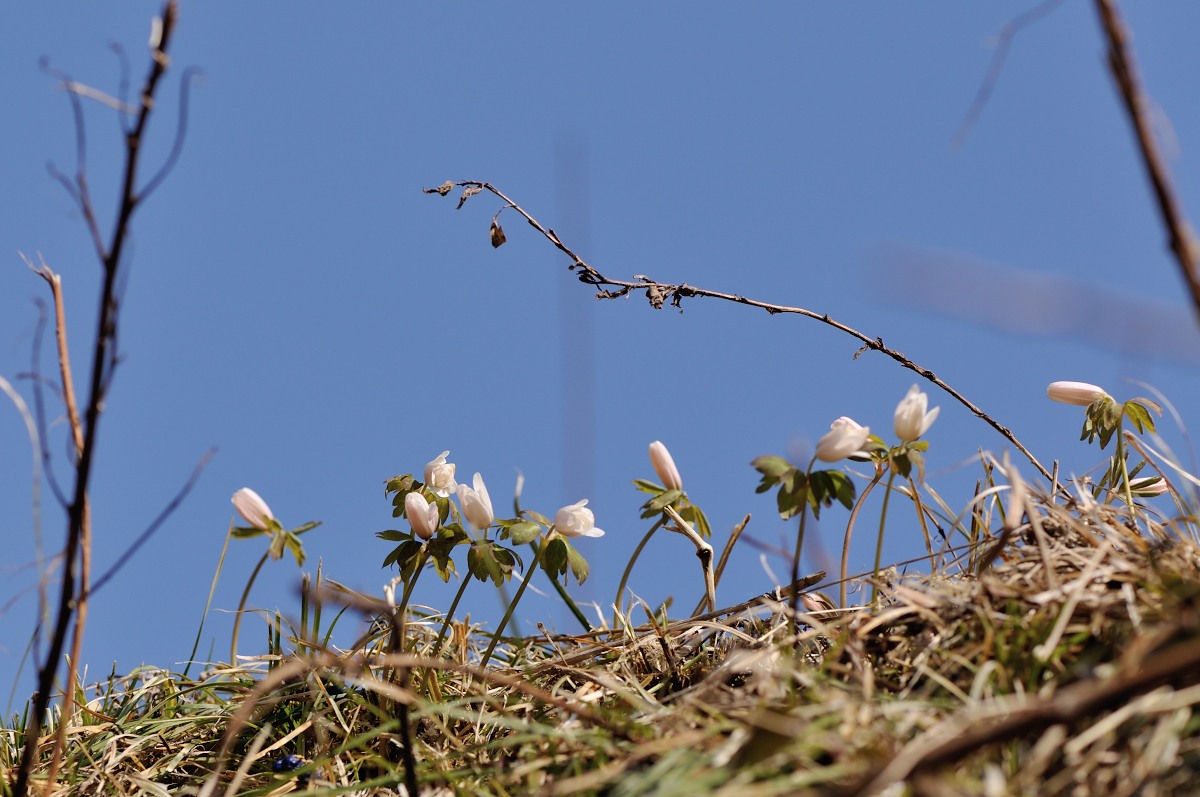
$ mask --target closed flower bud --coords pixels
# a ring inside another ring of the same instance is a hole
[[[649,456],[654,469],[659,478],[667,489],[682,490],[681,476],[669,451],[661,441],[654,441],[649,446]]]
[[[897,436],[902,442],[913,442],[926,433],[940,413],[940,407],[927,411],[928,399],[927,395],[921,391],[917,385],[913,385],[905,396],[897,406],[894,417],[894,429]]]
[[[863,453],[862,448],[866,443],[870,433],[869,427],[863,427],[849,417],[843,416],[833,422],[828,433],[821,437],[817,444],[815,454],[818,459],[827,462],[835,462],[857,454]]]
[[[1166,480],[1159,477],[1147,477],[1133,480],[1128,484],[1132,492],[1141,496],[1150,497],[1165,494],[1171,489]]]
[[[484,481],[479,473],[475,473],[473,477],[473,489],[464,485],[458,485],[457,492],[462,511],[467,520],[474,529],[481,531],[489,527],[494,519],[493,508]]]
[[[1059,381],[1050,384],[1047,388],[1047,396],[1052,400],[1063,403],[1076,405],[1087,406],[1099,399],[1109,396],[1102,388],[1088,383],[1069,381]]]
[[[242,488],[234,493],[231,500],[236,510],[246,521],[251,527],[263,530],[269,530],[270,526],[269,521],[275,519],[268,505],[256,492],[249,488]]]
[[[429,540],[436,532],[439,522],[439,511],[436,504],[431,505],[420,492],[409,492],[405,497],[405,513],[412,529],[417,536],[424,540]]]
[[[586,536],[591,537],[599,537],[604,535],[604,531],[595,527],[593,513],[586,507],[587,499],[559,509],[554,518],[554,527],[560,534],[570,537]]]
[[[446,461],[450,451],[444,451],[438,457],[426,464],[424,472],[425,484],[434,492],[441,497],[445,498],[455,492],[457,485],[455,478],[456,465]]]

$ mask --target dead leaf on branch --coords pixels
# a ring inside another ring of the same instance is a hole
[[[502,228],[495,219],[493,219],[489,232],[491,243],[494,248],[498,248],[506,242],[506,238]]]
[[[446,196],[455,186],[454,181],[448,181],[435,188],[422,188],[423,193],[430,194],[436,193],[442,196]]]
[[[467,200],[470,197],[481,192],[482,188],[478,186],[469,186],[464,189],[457,206],[455,210],[460,210]]]

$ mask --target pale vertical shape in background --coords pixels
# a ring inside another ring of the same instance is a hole
[[[563,274],[563,260],[556,250],[546,255],[552,259],[559,290],[559,329],[563,411],[562,418],[562,465],[561,496],[563,505],[570,504],[593,495],[595,491],[596,432],[594,327],[593,310],[595,303],[569,274]],[[591,257],[590,224],[590,176],[587,134],[576,130],[558,132],[554,147],[555,201],[555,229],[585,261]]]

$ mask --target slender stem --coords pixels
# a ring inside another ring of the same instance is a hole
[[[621,577],[614,602],[614,615],[613,626],[617,625],[623,601],[624,592],[633,568],[643,550],[655,533],[664,524],[664,516],[661,517],[653,524],[635,549]]]
[[[881,562],[884,531],[889,500],[892,492],[895,474],[895,470],[889,470],[888,480],[886,485],[881,514],[876,550],[872,575],[871,607],[875,609],[878,591],[878,576]]]
[[[565,585],[557,581],[557,579],[551,579],[556,591],[575,617],[582,625],[585,633],[589,633],[594,630],[567,590]],[[531,546],[535,552],[535,559],[537,556],[541,545],[536,540],[531,543]]]
[[[452,620],[458,605],[465,591],[471,580],[471,574],[467,573],[462,582],[447,612],[443,623],[433,647],[432,657],[437,658],[441,653],[443,642]]]
[[[536,570],[546,546],[542,545],[536,551],[535,556],[528,569],[522,581],[516,594],[510,603],[496,630],[490,643],[483,655],[479,666],[482,670],[486,666],[524,592],[528,586]]]
[[[806,519],[808,514],[806,501],[801,512],[794,555],[792,563],[790,583],[794,585],[799,579],[799,575],[802,546],[805,534]],[[793,588],[790,601],[789,632],[794,637],[797,632],[797,616],[800,599],[800,590]]]
[[[839,587],[839,602],[841,608],[846,608],[847,603],[848,561],[852,531],[856,523],[856,519],[868,496],[879,482],[884,474],[888,469],[886,464],[877,462],[875,476],[860,495],[850,515],[845,534],[842,554]]]
[[[237,654],[236,654],[240,625],[244,608],[247,602],[249,593],[260,571],[270,556],[269,549],[260,559],[253,571],[243,592],[235,617],[231,640],[231,652],[230,663],[231,667],[236,667],[237,661]]]
[[[410,579],[405,582],[405,586],[400,603],[393,610],[396,621],[394,627],[399,638],[393,638],[391,653],[402,653],[406,644],[407,607],[416,583],[429,557],[428,548],[422,548],[416,567]]]
[[[182,675],[186,678],[195,658],[202,635],[204,625],[211,606],[220,574],[223,568],[223,563],[227,552],[233,526],[232,520],[225,540],[213,580],[210,586],[210,590],[197,632],[193,647]]]

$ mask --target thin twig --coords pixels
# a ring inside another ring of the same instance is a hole
[[[1046,0],[1037,6],[1015,17],[1005,24],[997,37],[993,56],[986,75],[979,87],[972,104],[953,139],[953,145],[956,149],[963,144],[981,115],[997,83],[1004,66],[1010,46],[1021,29],[1035,22],[1061,4],[1062,0]]]
[[[470,180],[447,183],[433,189],[424,189],[425,193],[447,194],[454,187],[464,188],[463,200],[483,190],[490,192],[506,204],[501,210],[513,209],[558,249],[572,260],[569,270],[577,272],[580,281],[598,288],[597,299],[613,299],[625,296],[634,291],[644,291],[653,308],[660,309],[668,302],[673,306],[682,309],[682,299],[697,297],[718,299],[765,310],[772,315],[783,313],[801,315],[831,326],[863,343],[853,358],[868,350],[878,351],[937,386],[998,432],[1021,452],[1048,481],[1051,475],[1009,429],[996,421],[928,369],[919,365],[901,353],[886,346],[881,337],[872,338],[823,314],[803,308],[768,303],[737,295],[704,289],[682,283],[678,284],[659,283],[644,275],[634,275],[638,282],[611,279],[586,262],[562,242],[552,229],[545,228],[530,214],[490,183]]]
[[[1096,6],[1109,46],[1108,55],[1109,67],[1117,84],[1136,136],[1139,149],[1153,190],[1160,214],[1167,229],[1170,249],[1174,253],[1184,280],[1189,288],[1194,308],[1200,321],[1200,257],[1194,235],[1174,191],[1167,168],[1154,137],[1147,110],[1149,102],[1141,86],[1126,30],[1113,0],[1096,0]]]
[[[168,0],[161,15],[161,33],[152,50],[152,66],[140,95],[140,111],[134,126],[125,136],[126,161],[121,191],[121,200],[110,244],[107,249],[99,238],[83,168],[85,149],[82,119],[77,93],[69,92],[76,116],[78,153],[77,195],[103,264],[104,275],[94,348],[88,401],[85,412],[83,443],[76,463],[74,496],[68,508],[69,519],[58,608],[47,656],[38,672],[37,689],[25,729],[21,762],[13,789],[13,797],[26,797],[42,729],[45,720],[68,630],[77,608],[77,566],[88,520],[87,492],[96,448],[99,416],[117,359],[115,346],[117,323],[117,280],[122,253],[129,236],[131,219],[140,198],[137,189],[137,171],[146,125],[153,109],[155,91],[169,64],[166,50],[178,16],[176,0]],[[69,683],[64,687],[69,691],[74,686]]]

